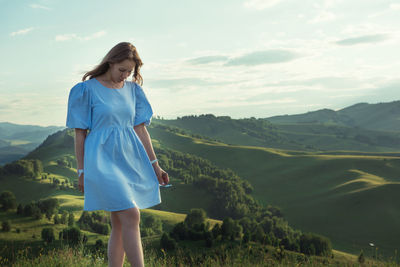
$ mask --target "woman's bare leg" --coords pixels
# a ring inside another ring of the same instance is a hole
[[[139,226],[140,222],[140,212],[138,207],[132,208],[116,212],[117,215],[122,226],[122,237],[124,249],[128,259],[132,267],[144,267],[144,262],[143,251],[140,232]]]
[[[112,228],[110,236],[108,243],[108,263],[109,267],[122,267],[124,262],[125,256],[125,252],[123,247],[122,236],[122,226],[120,221],[116,213],[115,212],[111,212],[111,220]]]

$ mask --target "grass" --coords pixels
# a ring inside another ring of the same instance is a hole
[[[236,242],[216,242],[212,248],[206,248],[197,241],[187,241],[179,243],[179,248],[173,251],[165,251],[157,246],[151,247],[148,243],[144,242],[143,246],[145,265],[149,267],[174,266],[208,266],[216,267],[229,266],[236,267],[253,266],[257,267],[266,266],[275,266],[279,267],[288,266],[344,266],[377,266],[399,267],[395,262],[385,262],[376,261],[367,258],[363,265],[358,264],[356,257],[334,252],[334,258],[312,256],[310,257],[300,253],[285,251],[282,259],[276,256],[276,249],[269,246],[263,246],[252,242],[248,244],[243,244]],[[78,246],[74,248],[63,245],[58,248],[53,248],[45,246],[38,251],[38,257],[31,257],[30,251],[29,247],[15,253],[15,257],[12,264],[0,258],[0,263],[3,266],[21,267],[30,266],[34,267],[39,266],[45,267],[49,266],[108,266],[105,248],[101,251],[96,251],[86,246]],[[123,267],[130,266],[126,256]]]

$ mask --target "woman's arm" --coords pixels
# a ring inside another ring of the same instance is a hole
[[[150,136],[144,123],[143,123],[133,127],[136,133],[140,139],[149,157],[150,161],[151,161],[157,158],[156,157],[152,144]],[[158,166],[158,162],[157,162],[153,164],[153,167]]]
[[[87,134],[87,130],[83,129],[75,128],[75,152],[77,163],[77,169],[83,169],[84,167],[84,145]],[[78,186],[80,191],[84,192],[84,188],[83,183],[84,174],[83,174],[79,177],[78,182]]]
[[[152,144],[150,136],[144,123],[143,123],[133,127],[136,133],[140,139],[149,157],[150,161],[151,161],[157,158],[156,157]],[[153,163],[153,167],[155,171],[160,184],[166,184],[169,182],[169,178],[167,173],[163,170],[162,170],[157,161],[157,162]]]

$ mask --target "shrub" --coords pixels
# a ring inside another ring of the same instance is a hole
[[[91,227],[95,233],[106,235],[108,235],[110,230],[110,226],[107,224],[96,222],[94,222]]]
[[[60,224],[60,219],[61,221],[59,214],[55,214],[53,220],[54,220],[54,224]]]
[[[78,227],[74,226],[74,227],[65,228],[59,235],[59,239],[61,239],[65,241],[67,241],[68,244],[73,245],[77,245],[83,242],[84,240],[82,233]]]
[[[310,255],[326,256],[330,256],[332,253],[332,247],[331,243],[329,239],[323,236],[317,234],[311,233],[306,233],[308,234],[303,234],[300,238],[300,248],[301,252]]]
[[[191,209],[189,215],[188,213],[184,221],[188,228],[199,230],[203,230],[205,223],[206,219],[206,212],[202,209],[194,208],[196,209]],[[203,228],[202,226],[203,224]]]
[[[41,234],[41,236],[43,240],[44,241],[48,243],[50,243],[54,241],[55,239],[53,228],[43,228]]]
[[[179,222],[181,223],[177,223],[172,230],[170,236],[176,240],[183,240],[188,239],[188,233],[189,229],[188,228],[184,222]]]
[[[171,238],[168,234],[164,232],[160,240],[160,244],[161,248],[165,249],[166,250],[174,250],[177,246],[177,244],[175,240]]]
[[[4,221],[2,223],[2,230],[3,232],[7,232],[11,231],[11,222],[8,220]]]
[[[72,212],[70,212],[68,218],[68,226],[72,226],[71,227],[74,225],[75,221],[74,216]]]
[[[362,249],[361,252],[359,256],[358,257],[358,262],[361,264],[363,264],[365,261],[364,253]]]
[[[157,234],[162,232],[162,223],[160,219],[152,215],[147,215],[143,220],[143,228],[149,228],[154,232],[152,233],[157,233]]]
[[[37,205],[34,205],[32,209],[32,217],[33,217],[38,220],[42,219],[43,215],[40,209]]]
[[[10,191],[3,191],[0,195],[0,205],[2,205],[1,209],[4,211],[7,211],[11,209],[15,209],[17,207],[16,202],[16,198],[14,194]]]
[[[24,211],[23,205],[21,204],[19,204],[17,208],[17,214],[19,215],[23,215]]]
[[[102,239],[97,239],[95,245],[96,252],[97,251],[102,251],[102,250],[104,247],[104,243]]]

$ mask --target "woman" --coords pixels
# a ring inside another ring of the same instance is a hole
[[[79,190],[85,194],[84,207],[85,211],[101,210],[110,211],[112,228],[108,245],[109,266],[122,266],[126,255],[132,266],[144,266],[143,253],[139,227],[140,217],[139,209],[148,208],[161,203],[159,185],[169,184],[169,176],[158,164],[146,126],[150,125],[153,113],[152,108],[141,86],[143,82],[140,72],[140,68],[143,64],[134,45],[127,42],[122,42],[113,47],[107,54],[98,66],[84,75],[81,82],[77,83],[70,91],[68,102],[68,110],[66,126],[75,129],[75,151],[77,160],[79,183]],[[125,80],[133,73],[132,82]]]

